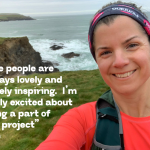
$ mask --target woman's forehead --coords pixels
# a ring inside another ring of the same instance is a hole
[[[107,46],[113,44],[121,44],[130,39],[133,37],[143,38],[143,35],[146,36],[146,34],[143,28],[135,21],[131,18],[126,16],[119,16],[121,17],[117,17],[112,23],[108,25],[104,24],[102,24],[97,28],[95,32],[94,39],[95,50],[100,46]]]

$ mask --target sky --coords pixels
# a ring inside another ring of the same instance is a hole
[[[114,2],[116,0],[1,0],[0,5],[0,13],[17,13],[22,14],[28,16],[46,16],[51,15],[49,16],[58,15],[66,15],[85,14],[94,14],[104,5],[110,2]],[[135,3],[139,6],[142,6],[142,9],[145,11],[150,11],[150,0],[122,0],[125,2],[131,2]]]

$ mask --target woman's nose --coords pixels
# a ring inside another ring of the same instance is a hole
[[[114,53],[113,67],[120,68],[121,68],[129,64],[129,60],[126,53],[121,51],[122,50],[119,50]]]

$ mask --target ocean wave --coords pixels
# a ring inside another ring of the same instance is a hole
[[[87,41],[75,39],[73,40],[66,40],[62,41],[45,39],[38,39],[34,40],[30,40],[30,42],[34,49],[40,53],[43,60],[46,61],[50,61],[54,63],[59,64],[57,67],[60,71],[66,71],[85,70],[91,70],[96,69],[98,68],[90,52]],[[81,55],[78,57],[70,58],[70,59],[62,57],[61,55],[69,52],[73,52]],[[56,51],[50,49],[51,46],[54,45],[54,44],[62,46],[62,44],[64,48]]]

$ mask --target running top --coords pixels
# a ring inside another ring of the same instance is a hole
[[[78,107],[72,109],[67,112],[63,115],[61,117],[58,121],[54,127],[54,128],[51,133],[44,142],[42,142],[36,150],[90,150],[93,142],[94,132],[95,134],[96,116],[96,101],[84,104]],[[149,150],[150,148],[150,117],[138,118],[132,117],[127,115],[122,112],[121,111],[121,115],[123,127],[124,140],[125,150]]]
[[[125,150],[150,150],[150,116],[148,117],[140,117],[142,118],[133,117],[129,116],[122,112],[121,113],[122,122],[123,126],[124,142],[125,146]]]

